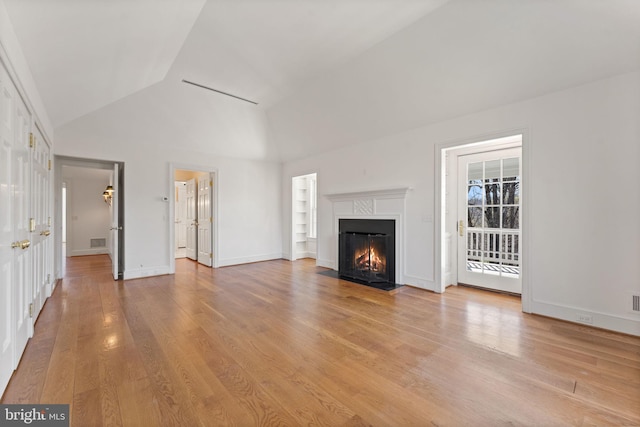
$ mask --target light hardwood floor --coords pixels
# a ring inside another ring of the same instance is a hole
[[[3,403],[70,403],[72,426],[373,425],[380,426],[615,425],[640,425],[640,339],[523,313],[518,298],[454,286],[441,295],[406,287],[392,294],[329,277],[309,260],[290,262],[281,260],[210,270],[185,259],[176,261],[177,274],[114,283],[106,255],[68,259],[66,275],[44,307],[20,365],[3,397]]]

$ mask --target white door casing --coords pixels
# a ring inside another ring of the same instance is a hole
[[[191,179],[186,182],[186,240],[186,254],[189,259],[197,260],[197,229],[198,225],[196,196],[197,192],[195,179]]]
[[[112,184],[113,190],[112,194],[110,211],[111,221],[110,234],[111,232],[111,244],[110,251],[112,263],[112,273],[115,281],[119,279],[119,233],[120,229],[119,222],[119,202],[118,198],[119,184],[119,165],[114,162],[113,169],[113,175]]]
[[[482,153],[458,156],[458,282],[503,291],[520,294],[522,290],[521,269],[521,234],[520,230],[521,218],[520,202],[521,198],[521,148],[512,148]]]
[[[212,248],[212,224],[213,220],[212,213],[212,188],[213,184],[211,175],[207,174],[198,178],[197,204],[198,212],[197,216],[198,220],[198,236],[197,240],[198,254],[198,262],[211,268],[213,255]]]

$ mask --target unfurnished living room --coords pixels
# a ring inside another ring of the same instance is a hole
[[[640,426],[640,224],[636,219],[640,206],[640,4],[638,0],[131,0],[0,0],[0,425],[143,426],[361,425],[372,426]]]

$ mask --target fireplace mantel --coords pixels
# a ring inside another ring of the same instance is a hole
[[[339,219],[390,219],[395,220],[395,265],[396,283],[404,285],[404,267],[405,241],[404,228],[406,207],[405,206],[407,195],[411,189],[410,187],[327,194],[323,196],[332,202],[333,218],[333,232],[331,236],[331,245],[334,249],[332,260],[319,260],[317,264],[337,270],[339,223]]]
[[[411,188],[409,187],[404,187],[401,188],[361,191],[356,192],[340,193],[328,194],[324,195],[332,202],[343,201],[367,198],[374,199],[391,199],[400,198],[404,199]]]

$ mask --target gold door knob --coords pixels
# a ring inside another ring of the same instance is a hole
[[[44,231],[43,231],[39,234],[43,236],[48,236],[50,235],[50,231],[48,230]]]
[[[14,241],[16,242],[12,242],[11,247],[13,249],[20,247],[20,242],[18,241]]]
[[[463,237],[464,235],[464,220],[460,220],[459,223],[459,228],[458,226],[459,232],[459,236]]]
[[[21,249],[27,249],[30,245],[31,242],[28,240],[24,240],[19,242]]]

